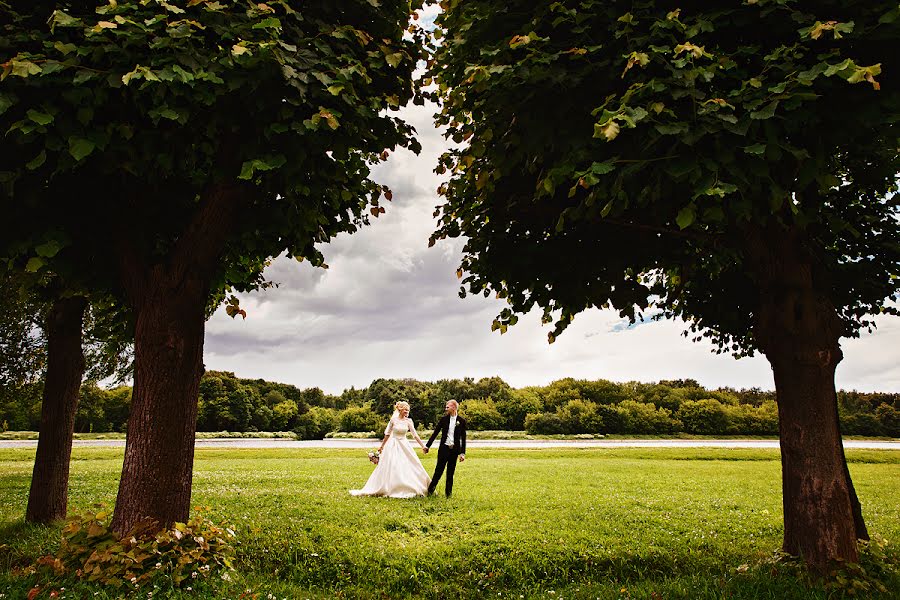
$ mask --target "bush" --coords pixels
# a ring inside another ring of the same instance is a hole
[[[496,405],[497,409],[503,417],[506,427],[512,430],[521,430],[525,429],[525,420],[528,414],[534,414],[542,412],[543,406],[539,396],[532,388],[524,388],[522,389],[513,389],[508,398],[496,401]]]
[[[386,419],[372,411],[370,403],[363,406],[353,407],[347,408],[340,413],[338,430],[342,432],[380,432],[385,426]]]
[[[297,434],[298,438],[303,440],[316,439],[323,439],[328,432],[335,431],[338,427],[339,415],[336,409],[313,406],[305,413],[298,416],[295,420],[294,432]]]
[[[673,418],[671,412],[665,408],[657,408],[652,404],[647,404],[631,400],[626,400],[615,406],[622,419],[624,433],[641,433],[650,434],[671,433],[682,430],[682,423],[678,420]]]
[[[120,539],[110,529],[111,512],[102,510],[97,513],[88,513],[69,517],[63,530],[60,548],[55,556],[44,556],[36,562],[35,569],[52,570],[54,575],[72,574],[81,579],[117,588],[138,588],[155,584],[164,589],[207,579],[215,573],[228,578],[227,572],[233,570],[232,561],[234,554],[234,532],[226,526],[216,524],[198,513],[186,523],[175,523],[171,529],[155,532],[152,522],[142,521]]]
[[[900,437],[900,412],[892,406],[886,403],[881,403],[875,411],[876,417],[880,424],[883,434],[892,437]]]
[[[505,420],[502,414],[499,412],[495,403],[490,397],[485,399],[477,399],[467,400],[462,403],[460,407],[460,411],[466,420],[468,429],[471,430],[494,430],[503,429],[505,425]]]
[[[774,401],[768,400],[757,407],[749,404],[741,404],[734,406],[725,406],[728,421],[727,430],[728,434],[757,435],[778,435],[778,419],[777,406]]]
[[[275,405],[272,409],[272,416],[270,420],[271,428],[277,430],[285,430],[295,423],[299,410],[298,406],[293,400],[285,400]]]
[[[524,425],[528,434],[561,434],[566,433],[566,428],[565,424],[557,413],[538,413],[527,415]]]
[[[567,433],[573,434],[596,433],[601,431],[603,423],[600,415],[597,410],[598,405],[596,403],[582,400],[571,400],[564,406],[558,409],[557,413],[560,419],[563,423]]]
[[[882,425],[879,419],[875,415],[868,413],[853,413],[841,416],[841,429],[843,434],[876,436],[883,435]]]
[[[728,416],[723,405],[717,399],[707,398],[699,400],[687,400],[682,403],[676,414],[678,419],[683,423],[684,431],[696,434],[722,434],[728,429]]]

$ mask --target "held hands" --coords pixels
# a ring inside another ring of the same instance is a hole
[[[422,446],[422,450],[423,454],[427,454],[429,452],[429,448],[426,446]]]
[[[462,454],[460,456],[459,454],[458,461],[461,463],[465,461],[465,456],[466,455]]]

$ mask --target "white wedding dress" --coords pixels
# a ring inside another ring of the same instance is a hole
[[[431,480],[407,438],[407,433],[415,433],[413,422],[408,418],[392,417],[384,433],[389,437],[382,450],[379,461],[364,487],[359,490],[350,490],[350,494],[357,496],[383,496],[395,498],[408,498],[426,495]]]

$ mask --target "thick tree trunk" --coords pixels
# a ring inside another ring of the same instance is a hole
[[[778,404],[783,486],[784,526],[784,552],[802,557],[812,570],[824,573],[835,560],[854,562],[858,560],[857,531],[865,531],[861,510],[854,513],[855,492],[846,467],[838,419],[834,378],[835,368],[843,357],[838,342],[843,329],[835,308],[818,289],[812,259],[795,234],[778,226],[750,235],[750,253],[762,296],[753,333],[773,368]]]
[[[85,360],[82,347],[82,325],[87,302],[83,296],[57,299],[53,304],[46,320],[47,354],[47,371],[43,393],[40,430],[26,514],[26,521],[46,523],[66,518],[69,470],[74,424],[80,387],[85,367]]]
[[[117,533],[124,534],[137,523],[150,518],[162,527],[187,520],[190,502],[198,392],[202,366],[206,299],[209,288],[196,279],[175,284],[167,273],[155,272],[149,283],[148,294],[137,309],[135,335],[134,386],[128,425],[126,449],[112,526]]]
[[[122,536],[139,522],[154,521],[158,529],[188,520],[190,503],[199,382],[202,373],[205,312],[210,293],[211,279],[216,270],[241,197],[240,189],[220,187],[205,193],[195,216],[164,263],[147,265],[126,239],[121,244],[121,274],[135,317],[135,366],[133,396],[127,428],[126,450],[112,525],[113,530]]]

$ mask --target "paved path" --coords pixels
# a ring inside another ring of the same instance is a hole
[[[554,448],[735,448],[778,449],[778,440],[722,440],[708,439],[692,440],[670,439],[644,439],[612,440],[600,439],[574,440],[476,440],[468,441],[468,448],[514,448],[531,449]],[[236,438],[197,439],[196,448],[340,448],[353,449],[375,447],[378,443],[377,439],[332,439],[303,441],[284,439]],[[900,450],[900,441],[882,441],[844,440],[844,448],[860,449]],[[124,447],[125,440],[74,440],[74,447]],[[37,440],[0,440],[0,448],[35,448]]]

